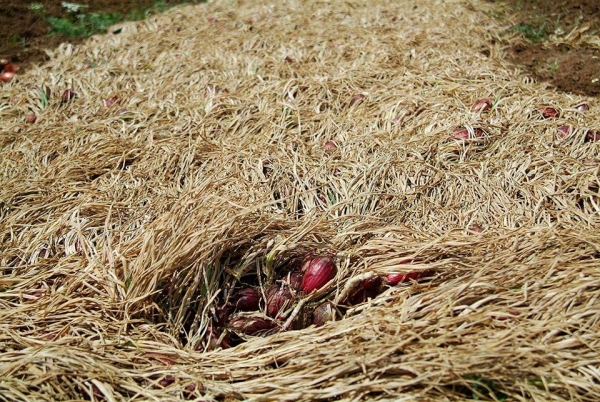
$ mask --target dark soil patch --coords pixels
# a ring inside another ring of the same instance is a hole
[[[52,34],[50,25],[42,13],[34,11],[29,7],[33,4],[41,4],[47,15],[59,18],[74,18],[62,4],[62,0],[5,0],[0,17],[0,58],[16,63],[21,67],[20,74],[24,71],[33,63],[43,62],[48,59],[43,49],[52,49],[64,42],[79,43],[86,38]],[[74,3],[87,5],[86,13],[118,13],[125,18],[129,16],[134,12],[152,11],[162,7],[157,7],[157,0],[134,0],[130,1],[112,0],[75,0]],[[183,0],[166,0],[160,2],[161,6],[169,6],[186,3],[199,3],[203,1]]]
[[[554,34],[561,36],[572,32],[596,35],[600,33],[600,0],[559,0],[555,2],[549,2],[545,0],[504,0],[509,6],[512,19],[516,19],[519,23],[513,28],[524,35],[525,42],[511,45],[510,52],[510,60],[527,68],[538,81],[545,81],[549,82],[562,91],[591,96],[600,96],[600,50],[595,48],[577,47],[562,45],[557,46],[549,44],[548,37]]]

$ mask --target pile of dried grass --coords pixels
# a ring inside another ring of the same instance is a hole
[[[572,108],[585,99],[559,93],[529,79],[503,61],[502,28],[489,18],[489,4],[431,0],[415,2],[222,2],[174,10],[145,22],[123,25],[122,34],[91,38],[84,47],[60,47],[49,63],[2,87],[0,150],[0,393],[5,400],[164,400],[168,399],[237,400],[379,399],[460,400],[467,398],[525,400],[595,400],[600,393],[600,315],[598,143],[584,141],[588,130],[600,127],[597,104],[584,114]],[[265,269],[322,247],[336,254],[340,267],[335,298],[361,273],[382,274],[408,268],[434,270],[431,280],[389,289],[374,299],[347,312],[347,318],[320,327],[254,338],[232,349],[204,352],[200,347],[208,313],[224,279],[242,271]],[[455,126],[481,128],[484,137],[462,143],[450,139]],[[489,113],[471,112],[472,103],[485,96],[498,102]],[[548,104],[561,110],[561,118],[543,120],[537,108]],[[154,303],[166,285],[175,290],[168,305]],[[555,140],[558,125],[574,126],[567,139]],[[79,96],[61,104],[59,93],[71,87]],[[37,86],[51,88],[52,96],[46,105]],[[324,143],[336,141],[336,152],[326,157]],[[32,126],[23,121],[32,110],[39,116]],[[108,107],[101,100],[119,96],[120,104]],[[468,228],[482,226],[483,234]]]

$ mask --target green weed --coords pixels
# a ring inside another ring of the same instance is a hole
[[[99,33],[104,33],[110,26],[123,21],[133,21],[145,19],[151,14],[160,13],[174,6],[164,1],[156,1],[151,7],[143,9],[131,11],[128,15],[124,16],[118,13],[94,12],[87,12],[88,6],[74,3],[63,2],[62,4],[69,16],[65,17],[50,16],[41,3],[34,3],[29,6],[30,9],[43,16],[50,26],[50,35],[62,35],[72,37],[87,37]],[[186,2],[178,4],[188,4]]]
[[[545,30],[546,26],[545,22],[536,29],[533,24],[520,24],[513,26],[513,30],[514,30],[520,33],[527,39],[533,42],[538,42],[545,39],[547,35]]]

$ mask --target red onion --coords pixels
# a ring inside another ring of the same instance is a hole
[[[16,73],[20,68],[18,65],[8,62],[6,63],[5,63],[3,67],[2,72],[7,73]]]
[[[423,275],[422,271],[410,271],[412,272],[390,274],[386,276],[386,280],[388,285],[393,286],[397,285],[397,284],[410,281],[419,279]]]
[[[243,311],[253,311],[258,310],[259,306],[260,297],[259,293],[256,289],[252,288],[245,288],[237,292],[235,296],[236,300],[235,305],[235,309]]]
[[[317,256],[310,260],[304,274],[302,282],[302,290],[307,293],[308,293],[321,288],[331,280],[334,278],[337,273],[337,269],[334,261],[330,257],[324,256]]]
[[[301,273],[297,272],[291,272],[289,276],[289,283],[290,288],[296,291],[300,291],[302,287],[302,282],[303,276]]]
[[[472,107],[472,111],[479,112],[483,113],[491,109],[492,105],[492,104],[491,100],[487,99],[481,99],[476,102]]]
[[[560,117],[560,113],[557,109],[550,107],[547,107],[540,109],[541,114],[542,113],[543,118],[547,119],[552,118],[556,118]]]
[[[350,106],[356,105],[360,103],[365,97],[366,96],[360,93],[358,93],[354,95],[353,96],[350,101]]]
[[[336,315],[336,310],[334,305],[330,302],[324,302],[315,308],[313,312],[313,324],[318,327],[319,327],[330,321],[335,321]]]
[[[164,388],[167,387],[172,384],[176,381],[175,377],[171,376],[172,375],[168,375],[159,381],[159,385]]]
[[[284,311],[292,305],[294,301],[294,299],[289,287],[283,283],[281,286],[275,285],[270,288],[267,293],[267,315],[271,317],[276,318],[279,313]]]
[[[111,98],[107,99],[104,100],[104,104],[106,107],[110,107],[118,103],[120,103],[120,97],[115,95]]]
[[[15,73],[13,72],[4,72],[0,74],[0,80],[4,82],[8,82],[12,80],[15,75]]]
[[[576,106],[576,109],[580,112],[585,112],[585,111],[589,110],[589,105],[585,103],[583,103]]]
[[[476,224],[474,224],[469,227],[469,231],[473,233],[483,233],[484,229],[480,225]]]
[[[204,345],[207,351],[211,351],[216,349],[220,347],[224,349],[231,347],[229,334],[225,334],[221,340],[222,331],[222,330],[216,328],[210,325],[204,337]],[[219,338],[221,341],[219,343]]]
[[[453,132],[453,139],[460,141],[464,141],[472,139],[481,138],[485,132],[480,128],[473,128],[472,133],[466,128],[462,126],[458,126],[460,127],[455,128]]]
[[[332,153],[336,151],[337,145],[332,141],[327,141],[324,146],[325,152],[328,153]]]
[[[64,103],[69,101],[75,98],[76,96],[75,92],[71,89],[68,89],[64,91],[61,97],[62,102]]]
[[[383,285],[383,279],[380,277],[372,277],[361,282],[359,286],[353,292],[345,301],[348,305],[354,305],[362,303],[369,299],[373,299],[381,292]]]
[[[276,324],[273,321],[261,316],[233,315],[230,319],[228,324],[228,328],[235,332],[248,335],[253,335],[275,328]]]
[[[30,113],[32,114],[27,115],[26,120],[27,123],[32,124],[36,122],[37,118],[37,117],[34,113]]]
[[[600,130],[589,130],[586,135],[586,142],[595,142],[600,141]]]
[[[565,138],[569,135],[571,131],[571,127],[566,125],[561,125],[560,127],[559,125],[556,135],[557,139],[561,140]]]

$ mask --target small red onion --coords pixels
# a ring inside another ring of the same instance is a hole
[[[580,112],[584,112],[588,110],[589,110],[589,105],[587,103],[583,103],[576,106],[576,109]]]
[[[483,227],[478,224],[474,224],[469,227],[469,231],[473,233],[483,233],[484,230]]]
[[[235,296],[235,309],[243,311],[253,311],[258,310],[259,306],[260,298],[260,294],[256,289],[252,288],[245,288],[237,292]]]
[[[327,141],[324,146],[325,152],[328,153],[332,153],[336,151],[337,145],[332,141]]]
[[[233,315],[230,319],[228,324],[228,328],[235,332],[248,335],[255,335],[262,332],[275,328],[276,324],[273,321],[261,316]]]
[[[302,282],[303,276],[301,273],[297,272],[291,272],[289,276],[289,283],[290,288],[296,291],[300,291],[302,287]]]
[[[595,142],[600,141],[600,130],[589,130],[586,135],[586,142]]]
[[[308,293],[321,288],[334,278],[337,273],[337,269],[334,260],[327,256],[317,256],[311,260],[305,270],[302,282],[302,290],[307,293]]]
[[[159,381],[159,385],[164,388],[167,387],[172,384],[176,381],[175,377],[171,376],[172,375],[168,375]]]
[[[313,312],[313,324],[318,327],[323,326],[327,322],[331,321],[335,321],[336,317],[336,310],[334,305],[330,302],[324,302],[315,308]]]
[[[293,63],[294,61],[294,59],[290,56],[286,56],[284,60],[285,62],[289,63]]]
[[[485,132],[480,128],[473,128],[472,133],[468,129],[462,126],[458,126],[460,127],[455,128],[453,132],[453,137],[455,140],[462,141],[473,139],[481,138]]]
[[[37,117],[34,113],[30,113],[32,114],[27,115],[26,120],[27,123],[32,124],[36,122],[37,118]]]
[[[288,286],[284,284],[280,285],[282,286],[275,285],[270,288],[267,293],[267,315],[271,317],[276,318],[280,312],[282,312],[289,308],[294,302],[294,298]]]
[[[2,72],[7,73],[16,73],[20,68],[19,66],[13,63],[9,62],[7,63],[5,63],[3,67]]]
[[[211,351],[220,348],[225,349],[231,347],[230,343],[231,339],[228,333],[222,336],[222,330],[214,327],[210,324],[204,337],[204,346],[207,351]],[[221,340],[219,343],[219,338]]]
[[[565,138],[569,135],[571,131],[571,127],[566,125],[562,125],[560,126],[559,126],[556,134],[556,138],[560,140],[564,139]]]
[[[365,95],[360,93],[354,94],[350,101],[350,106],[356,105],[360,103],[365,97]]]
[[[475,103],[472,107],[472,111],[479,112],[483,113],[491,109],[492,105],[493,105],[490,99],[482,99],[475,102]]]
[[[541,115],[542,113],[543,118],[547,119],[552,118],[556,118],[560,117],[560,112],[556,109],[552,107],[547,107],[540,109]]]
[[[64,103],[69,101],[75,98],[76,97],[76,93],[71,89],[68,89],[64,91],[61,97],[62,102]]]
[[[389,286],[394,286],[400,283],[411,281],[419,279],[423,275],[422,271],[410,271],[412,272],[390,274],[386,276],[386,281]]]
[[[0,74],[0,80],[4,82],[8,82],[12,80],[15,75],[15,73],[13,72],[4,72]]]
[[[356,305],[362,303],[379,295],[382,289],[383,285],[383,279],[380,277],[372,277],[361,282],[359,286],[353,292],[345,301],[348,305]]]
[[[116,104],[120,103],[121,100],[119,96],[116,95],[112,97],[104,100],[104,104],[106,107],[110,107]]]

